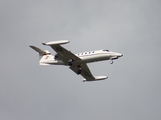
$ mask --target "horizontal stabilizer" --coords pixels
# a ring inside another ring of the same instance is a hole
[[[109,78],[106,76],[94,76],[95,79],[93,80],[89,80],[83,79],[83,82],[88,81],[94,81],[103,80]]]
[[[55,41],[44,43],[41,44],[49,46],[55,45],[58,45],[65,44],[69,43],[69,40],[58,40],[60,41]]]
[[[28,46],[30,47],[40,54],[42,55],[46,54],[46,51],[40,49],[34,46]]]

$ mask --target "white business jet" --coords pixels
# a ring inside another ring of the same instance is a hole
[[[99,50],[86,52],[75,54],[67,50],[60,45],[68,43],[70,42],[67,40],[58,40],[60,41],[56,41],[45,43],[41,43],[44,45],[49,46],[58,53],[54,56],[52,56],[50,52],[47,50],[42,50],[34,46],[29,46],[33,49],[39,53],[40,60],[39,63],[41,65],[63,65],[70,66],[69,68],[77,74],[79,75],[79,74],[83,76],[86,79],[83,79],[83,82],[88,81],[94,81],[103,80],[109,77],[105,76],[93,76],[89,69],[87,65],[87,63],[88,63],[99,61],[108,60],[112,61],[110,62],[112,65],[113,61],[113,60],[118,59],[118,58],[123,56],[122,54],[114,52],[107,50]]]

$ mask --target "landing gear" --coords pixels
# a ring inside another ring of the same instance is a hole
[[[113,64],[113,60],[111,60],[110,64]]]
[[[58,59],[58,55],[56,54],[54,58],[54,59]]]
[[[72,66],[72,63],[70,62],[67,63],[69,64],[67,65]]]
[[[84,82],[86,82],[86,80],[81,81]]]
[[[82,71],[81,66],[78,65],[77,75],[78,73],[78,75],[81,74]]]
[[[68,65],[71,66],[72,66],[72,62],[75,60],[71,59],[68,61]]]
[[[81,70],[78,70],[77,73],[78,75],[81,74]]]

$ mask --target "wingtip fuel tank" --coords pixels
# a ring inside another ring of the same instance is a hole
[[[42,43],[42,44],[47,46],[58,45],[66,44],[70,42],[69,40],[61,40],[57,41],[53,41],[45,43]]]

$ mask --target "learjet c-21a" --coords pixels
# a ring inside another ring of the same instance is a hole
[[[34,46],[29,46],[33,49],[39,53],[40,60],[39,63],[41,65],[64,65],[69,66],[69,68],[77,74],[80,75],[81,75],[86,79],[83,79],[83,82],[88,81],[94,81],[103,80],[109,77],[105,76],[93,76],[89,69],[87,65],[87,63],[95,62],[99,61],[108,60],[112,61],[110,62],[112,65],[113,61],[113,60],[118,59],[118,58],[123,56],[123,54],[118,53],[107,50],[99,50],[86,52],[82,53],[74,54],[63,47],[60,45],[65,44],[70,42],[67,40],[60,40],[58,41],[54,41],[45,43],[41,43],[44,45],[49,46],[54,50],[55,50],[57,54],[54,56],[52,56],[50,52],[47,50],[42,50]]]

